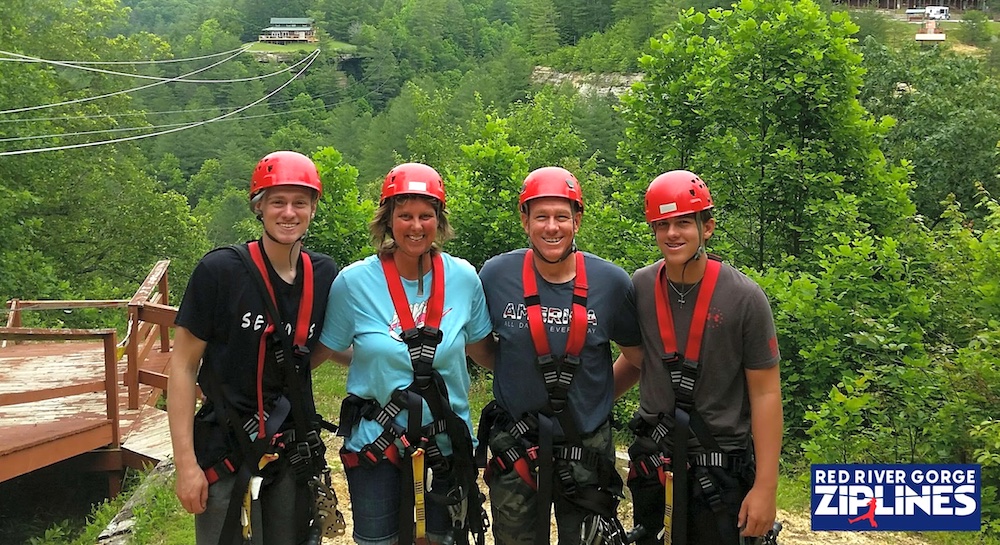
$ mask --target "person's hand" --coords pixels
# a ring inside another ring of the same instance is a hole
[[[196,464],[192,464],[182,467],[176,466],[176,477],[175,494],[186,511],[193,514],[199,514],[204,512],[207,504],[208,488],[208,481],[202,469]]]
[[[740,535],[746,537],[756,537],[763,536],[772,528],[776,515],[776,496],[774,490],[767,490],[762,487],[754,486],[748,493],[742,503],[738,518],[738,525],[741,530]]]

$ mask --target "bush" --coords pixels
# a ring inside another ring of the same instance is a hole
[[[957,32],[959,40],[966,44],[978,47],[986,47],[992,39],[992,33],[989,27],[989,20],[987,16],[984,12],[976,10],[969,10],[964,13],[962,23]]]

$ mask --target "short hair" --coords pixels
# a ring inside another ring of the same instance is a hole
[[[520,212],[526,214],[530,214],[530,206],[533,200],[537,200],[541,198],[547,198],[545,197],[538,197],[536,198],[529,199],[522,204],[520,208]],[[578,213],[582,213],[583,209],[578,202],[567,198],[565,199],[571,204],[572,212],[574,215]],[[554,196],[550,198],[561,198],[563,197]]]
[[[273,186],[260,191],[250,199],[250,209],[255,216],[259,218],[262,216],[262,212],[257,205],[264,201],[269,190],[275,187],[295,187],[288,185],[283,185],[281,186]],[[320,193],[314,189],[303,186],[297,186],[310,190],[312,203],[315,204],[319,201]]]
[[[392,215],[395,208],[412,199],[422,199],[431,204],[435,211],[437,222],[436,238],[432,245],[432,251],[439,251],[441,246],[455,235],[447,219],[447,211],[437,199],[420,195],[407,194],[386,198],[376,211],[375,215],[369,225],[371,241],[379,256],[394,253],[397,247],[391,231]]]

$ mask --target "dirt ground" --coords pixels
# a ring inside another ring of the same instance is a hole
[[[784,525],[779,537],[779,545],[928,545],[925,541],[902,533],[890,532],[814,532],[810,530],[810,521],[808,512],[795,513],[779,510],[776,518]],[[345,534],[334,539],[324,539],[324,545],[344,545],[353,544],[352,536],[352,525],[346,479],[342,471],[336,471],[333,475],[333,484],[338,497],[340,508],[346,518],[347,528]],[[620,518],[628,529],[631,525],[631,507],[628,501],[623,501],[619,510]],[[485,541],[489,545],[494,545],[492,535],[488,534]],[[552,543],[555,543],[555,526],[553,521]]]

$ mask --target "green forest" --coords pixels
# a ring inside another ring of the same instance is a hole
[[[660,257],[643,216],[643,191],[654,175],[680,167],[700,174],[714,193],[718,225],[709,249],[759,281],[772,304],[779,336],[786,429],[782,471],[801,474],[812,463],[975,463],[983,465],[983,535],[1000,536],[1000,49],[987,13],[968,11],[942,44],[924,47],[912,40],[913,28],[873,10],[851,10],[820,0],[433,0],[10,0],[0,3],[0,278],[0,299],[128,299],[156,261],[168,258],[175,305],[197,260],[211,248],[259,236],[247,204],[249,176],[258,159],[276,149],[297,150],[315,158],[325,190],[306,244],[345,265],[371,253],[367,231],[383,176],[402,161],[425,161],[445,176],[450,221],[457,235],[444,249],[480,267],[488,257],[526,244],[516,213],[517,191],[530,169],[562,165],[580,179],[587,205],[577,244],[632,271]],[[270,52],[249,47],[272,17],[312,17],[319,43]],[[42,326],[90,327],[93,315],[35,316]],[[616,406],[616,419],[624,426],[637,402],[635,391]]]

